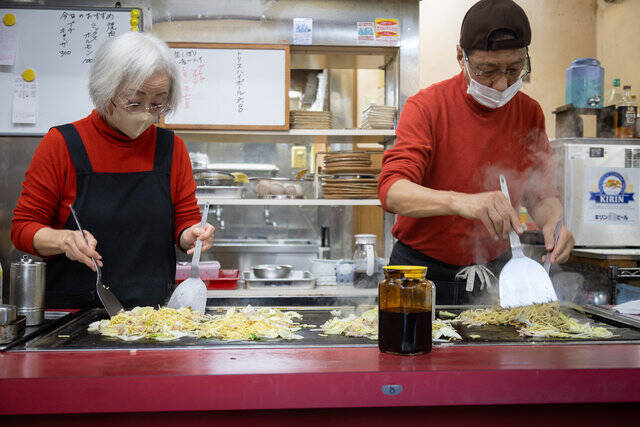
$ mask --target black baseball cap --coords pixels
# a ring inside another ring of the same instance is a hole
[[[486,50],[514,49],[527,47],[531,42],[531,30],[529,21],[523,9],[512,0],[480,0],[467,11],[462,23],[460,41],[460,46],[468,52],[475,49]],[[493,32],[507,29],[515,35],[515,39],[490,41],[490,37]]]

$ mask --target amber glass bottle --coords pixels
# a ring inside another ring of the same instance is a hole
[[[432,350],[432,310],[434,291],[434,284],[425,278],[426,267],[416,266],[384,266],[385,280],[379,284],[379,335],[378,339],[380,351],[394,354],[409,355],[423,354]]]

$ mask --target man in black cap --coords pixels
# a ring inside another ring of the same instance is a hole
[[[392,232],[397,238],[390,260],[391,264],[428,266],[427,276],[439,285],[437,295],[439,304],[460,304],[468,301],[468,292],[478,292],[487,283],[495,281],[495,275],[510,256],[508,234],[511,229],[523,233],[515,207],[525,205],[544,234],[546,248],[551,251],[551,262],[558,263],[568,260],[574,241],[569,230],[562,226],[557,245],[554,241],[554,229],[564,215],[555,178],[555,166],[545,129],[544,116],[538,103],[520,91],[523,77],[531,72],[528,49],[531,39],[531,29],[525,12],[511,0],[481,0],[469,9],[463,20],[457,55],[461,73],[450,79],[434,84],[408,99],[403,108],[396,132],[397,138],[394,147],[385,152],[378,191],[384,209],[399,215]],[[500,191],[499,174],[506,175],[512,204]],[[474,289],[475,276],[481,279]]]

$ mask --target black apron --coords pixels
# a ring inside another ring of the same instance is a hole
[[[466,292],[466,281],[454,278],[458,272],[466,266],[458,266],[445,263],[424,254],[419,251],[414,249],[398,240],[394,245],[389,263],[391,265],[411,265],[426,266],[427,270],[426,277],[434,282],[436,286],[436,305],[460,305],[472,303],[485,303],[486,294],[486,290],[480,290],[477,277],[473,292]],[[508,252],[486,264],[486,267],[494,273],[498,278],[500,272],[510,257],[510,252]]]
[[[125,308],[140,305],[156,306],[164,302],[175,277],[176,259],[173,237],[174,233],[174,212],[170,188],[170,180],[174,141],[172,132],[158,127],[153,170],[145,172],[113,173],[95,173],[80,135],[72,124],[55,127],[62,133],[77,174],[76,195],[73,205],[78,214],[81,225],[97,239],[97,252],[103,257],[102,280],[108,286]],[[45,303],[47,308],[76,308],[101,307],[95,288],[97,275],[84,264],[68,259],[63,253],[46,261],[46,298]],[[71,214],[70,215],[63,229],[78,230]]]

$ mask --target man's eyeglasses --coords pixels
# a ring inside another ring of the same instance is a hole
[[[155,115],[160,115],[168,113],[171,109],[171,107],[165,104],[152,104],[149,106],[139,103],[127,101],[124,102],[119,105],[112,101],[113,105],[121,108],[128,112],[135,113],[143,112],[147,111]]]
[[[517,67],[508,68],[503,71],[499,69],[478,69],[472,65],[467,55],[466,51],[463,50],[464,59],[469,66],[469,68],[474,75],[488,80],[492,80],[504,74],[507,79],[512,81],[526,76],[531,73],[531,64],[528,49],[526,51],[526,55],[521,66]]]

